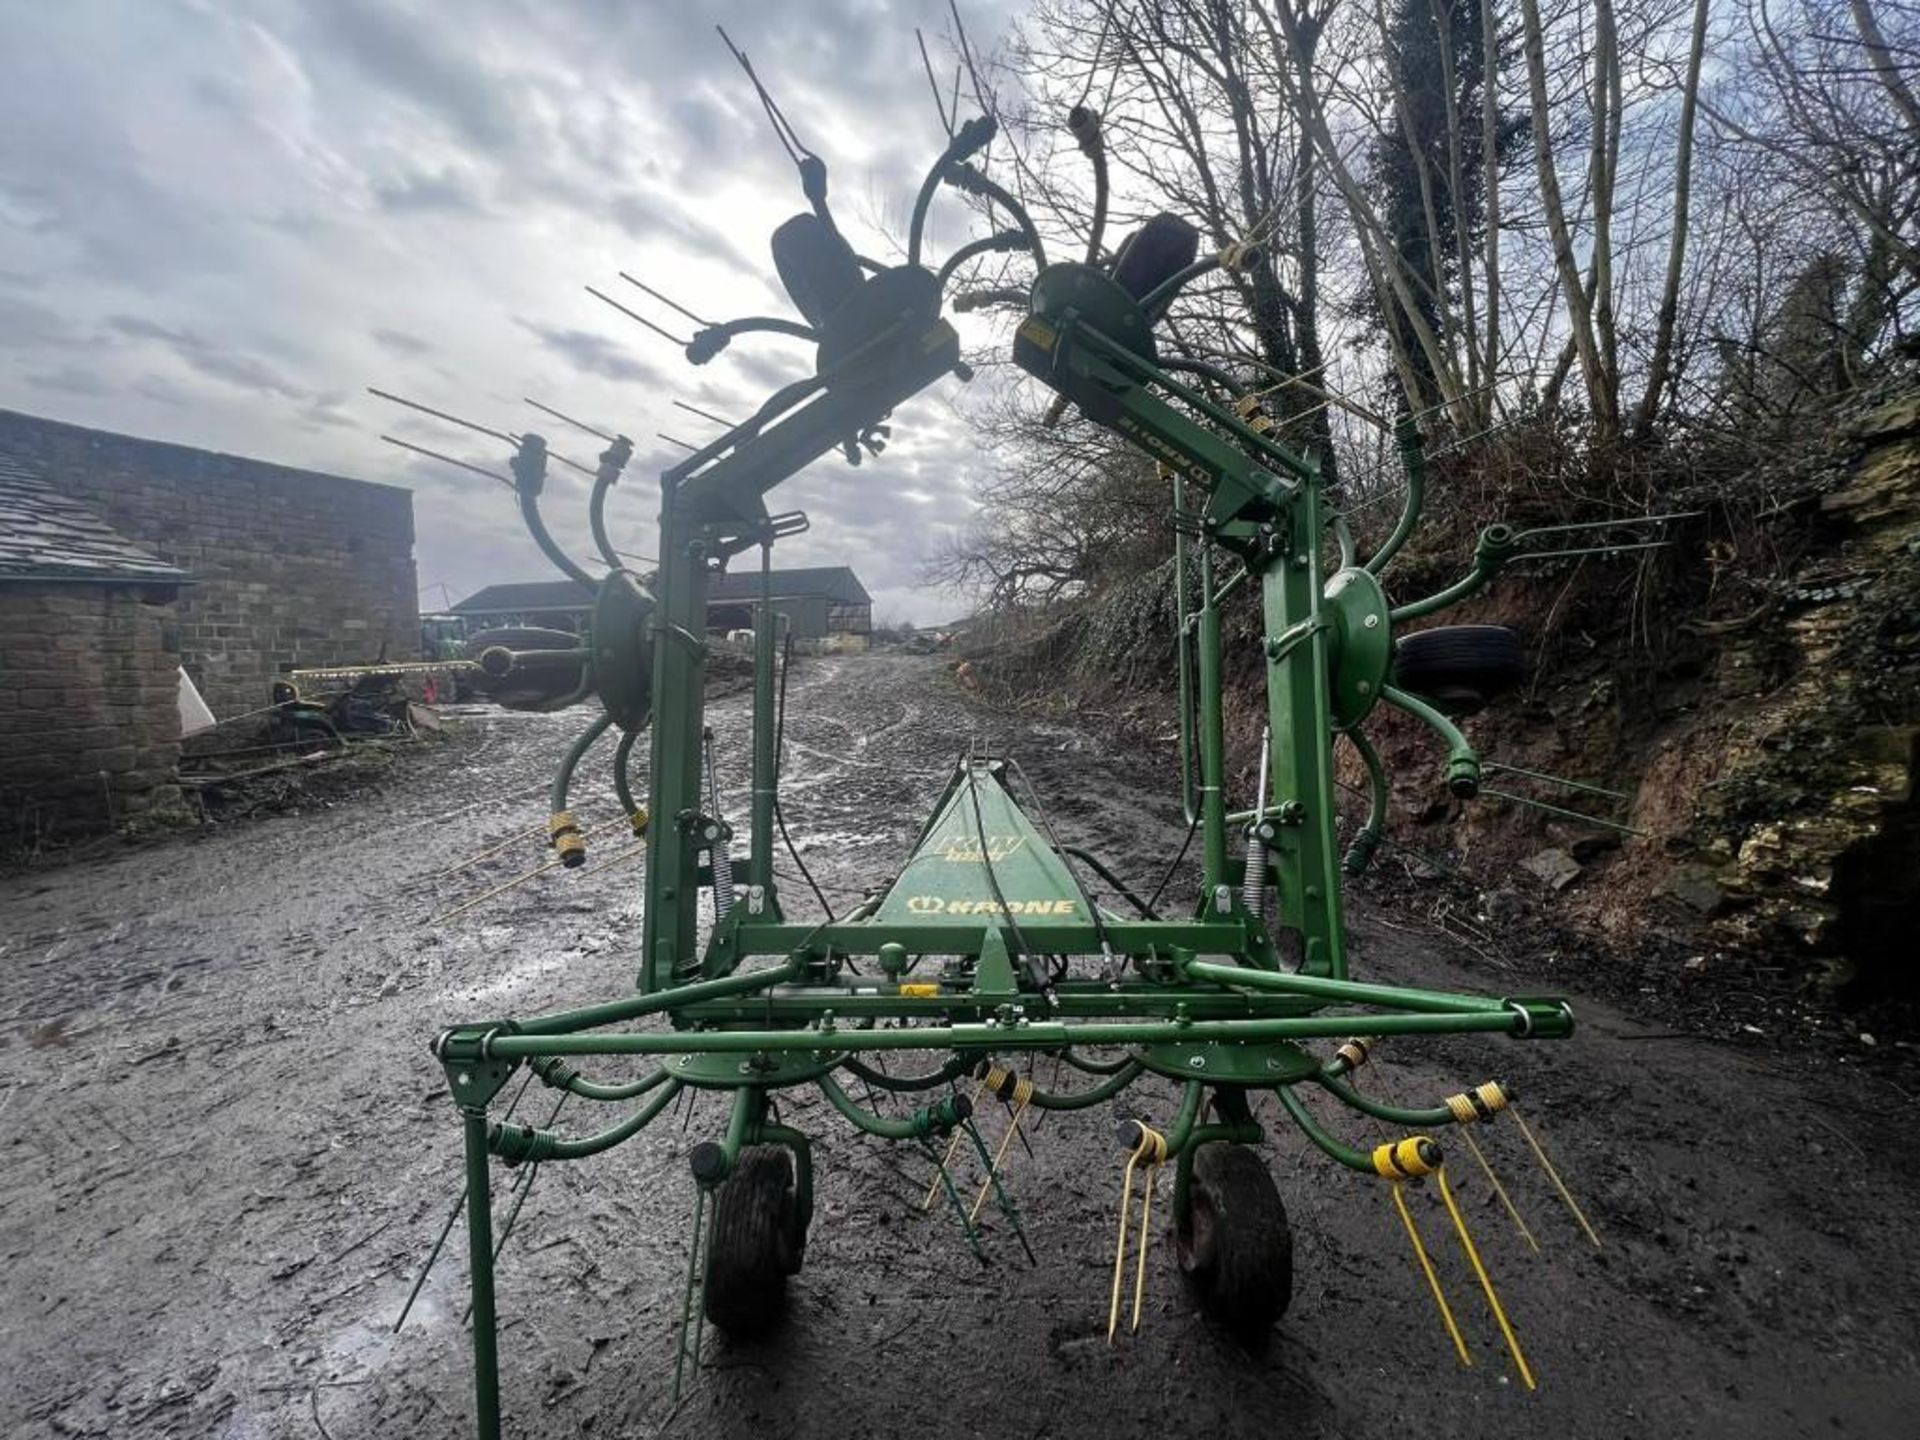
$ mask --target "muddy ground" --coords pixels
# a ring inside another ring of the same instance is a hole
[[[1364,978],[1571,995],[1584,1024],[1572,1042],[1403,1042],[1384,1047],[1373,1084],[1410,1103],[1495,1074],[1509,1078],[1604,1241],[1589,1247],[1508,1126],[1483,1141],[1544,1248],[1531,1254],[1467,1158],[1450,1169],[1541,1386],[1524,1392],[1431,1193],[1413,1197],[1477,1361],[1457,1363],[1384,1188],[1322,1160],[1265,1101],[1268,1153],[1297,1227],[1297,1294],[1270,1345],[1251,1353],[1199,1322],[1160,1237],[1141,1332],[1109,1349],[1104,1332],[1121,1161],[1106,1113],[1048,1116],[1009,1174],[1039,1265],[998,1225],[983,1269],[948,1216],[919,1214],[927,1162],[854,1134],[818,1102],[784,1114],[817,1134],[820,1196],[808,1257],[778,1335],[752,1347],[715,1340],[684,1404],[670,1408],[672,1340],[691,1204],[685,1152],[722,1122],[713,1098],[599,1159],[542,1169],[500,1264],[507,1433],[522,1436],[1353,1436],[1911,1436],[1920,1406],[1920,1235],[1909,1174],[1916,1109],[1901,1085],[1809,1050],[1723,1043],[1674,1029],[1648,996],[1637,1014],[1591,997],[1623,989],[1607,974],[1505,972],[1363,897],[1355,903],[1355,973]],[[610,998],[631,984],[638,916],[636,864],[543,878],[448,921],[422,923],[540,860],[532,838],[456,876],[445,868],[540,821],[550,768],[589,712],[548,718],[480,712],[374,796],[0,880],[0,1155],[0,1435],[43,1436],[463,1436],[471,1420],[460,1231],[398,1336],[393,1321],[460,1186],[458,1125],[425,1042],[447,1021]],[[977,708],[930,659],[826,659],[794,676],[787,809],[808,861],[839,902],[898,860],[958,749],[978,737],[1019,754],[1063,832],[1148,886],[1183,834],[1160,764]],[[716,707],[723,765],[745,758],[745,703]],[[580,790],[588,820],[612,819],[611,797],[593,766]],[[1171,1091],[1155,1081],[1132,1092],[1139,1113],[1169,1119]],[[1367,1121],[1328,1115],[1351,1140],[1387,1138]],[[517,1118],[545,1120],[552,1098],[536,1085]],[[788,882],[790,909],[812,913],[803,884]],[[589,863],[620,853],[610,829]]]

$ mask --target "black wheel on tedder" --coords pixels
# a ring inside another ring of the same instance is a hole
[[[788,1276],[799,1271],[804,1254],[807,1220],[800,1211],[791,1152],[782,1144],[751,1146],[741,1151],[732,1175],[716,1189],[704,1302],[706,1320],[730,1335],[747,1338],[767,1332],[777,1321],[783,1308]]]
[[[1175,1224],[1177,1262],[1194,1290],[1203,1312],[1240,1337],[1259,1336],[1281,1317],[1290,1302],[1293,1276],[1293,1243],[1287,1214],[1272,1176],[1258,1154],[1245,1145],[1217,1142],[1201,1146],[1193,1161],[1187,1216]]]
[[[1404,635],[1395,643],[1393,667],[1395,681],[1403,688],[1430,701],[1445,714],[1462,716],[1478,713],[1492,699],[1524,682],[1527,671],[1517,635],[1505,626],[1477,624],[1437,626]]]

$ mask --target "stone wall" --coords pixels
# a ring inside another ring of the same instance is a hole
[[[141,591],[123,586],[8,581],[0,586],[0,850],[30,849],[43,840],[108,829],[179,799],[174,770],[180,753],[176,655],[169,651],[172,606],[147,603]]]
[[[81,427],[0,409],[0,447],[42,464],[49,484],[92,505],[118,531],[196,578],[173,606],[180,659],[217,715],[224,718],[266,705],[272,680],[286,667],[334,665],[417,656],[419,628],[410,491]]]
[[[1839,438],[1848,447],[1840,483],[1817,500],[1825,542],[1796,569],[1777,632],[1730,643],[1722,664],[1728,676],[1778,675],[1764,686],[1747,681],[1739,723],[1716,739],[1719,761],[1713,784],[1700,790],[1693,833],[1700,845],[1674,886],[1733,943],[1787,942],[1827,962],[1835,979],[1920,998],[1920,981],[1906,956],[1920,921],[1920,553],[1920,393],[1855,418]]]

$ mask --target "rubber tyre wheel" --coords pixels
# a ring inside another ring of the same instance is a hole
[[[1188,221],[1170,213],[1163,212],[1153,217],[1123,243],[1116,258],[1112,274],[1112,279],[1136,301],[1143,299],[1163,282],[1194,262],[1198,252],[1200,234]]]
[[[1205,1314],[1237,1335],[1252,1338],[1263,1334],[1283,1315],[1292,1297],[1293,1245],[1289,1221],[1274,1180],[1257,1153],[1242,1145],[1217,1142],[1202,1146],[1194,1159],[1186,1224],[1176,1226],[1176,1257]]]
[[[473,679],[474,688],[487,698],[507,709],[540,712],[551,709],[554,703],[579,689],[586,668],[578,662],[558,662],[539,669],[516,671],[512,677],[479,676]],[[584,643],[583,637],[568,631],[532,626],[509,626],[479,632],[468,638],[468,656],[477,661],[488,649],[499,648],[519,652],[537,652],[575,649]]]
[[[773,232],[771,247],[777,274],[793,303],[812,327],[820,327],[862,286],[862,270],[850,245],[830,223],[813,213],[801,213],[785,221]]]
[[[798,1214],[791,1152],[781,1144],[743,1148],[731,1177],[718,1187],[712,1221],[704,1310],[708,1321],[731,1336],[752,1337],[768,1331],[777,1321],[784,1305],[787,1277],[800,1269],[805,1237]]]
[[[475,659],[486,649],[496,647],[517,651],[529,651],[573,648],[583,643],[580,637],[573,633],[546,627],[524,626],[506,626],[476,632],[466,641],[468,657]]]
[[[1492,625],[1457,625],[1435,627],[1402,636],[1394,645],[1394,681],[1404,689],[1433,703],[1446,714],[1461,715],[1478,713],[1490,699],[1521,684],[1527,673],[1518,637],[1508,627]]]

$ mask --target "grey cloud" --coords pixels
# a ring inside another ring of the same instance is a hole
[[[390,213],[427,212],[483,214],[487,208],[485,201],[471,181],[455,172],[450,166],[435,173],[416,172],[395,180],[374,184],[372,193],[376,206]]]
[[[692,201],[663,199],[657,196],[631,191],[601,200],[606,215],[632,238],[644,245],[662,243],[683,247],[712,258],[717,256],[751,269],[767,262],[754,260],[749,240],[764,248],[764,237],[745,237],[707,222],[694,215]]]
[[[308,399],[307,394],[263,362],[219,345],[196,333],[170,328],[140,317],[120,315],[109,317],[108,327],[129,338],[154,341],[171,351],[180,361],[204,376],[253,392],[296,400]]]
[[[75,365],[67,365],[56,371],[25,375],[23,383],[35,390],[90,397],[106,397],[115,389],[105,381],[97,370],[85,369]]]
[[[81,340],[69,319],[57,310],[33,301],[9,298],[0,294],[0,347],[28,351],[50,348],[74,348]]]
[[[771,392],[805,377],[812,370],[811,355],[799,349],[798,342],[766,341],[762,338],[761,344],[769,345],[785,343],[790,353],[783,356],[749,349],[737,341],[710,364],[716,366],[726,365],[729,380],[746,380],[759,391]]]
[[[350,429],[359,429],[358,421],[336,409],[317,404],[306,408],[301,413],[301,420],[311,427]]]
[[[410,16],[386,0],[310,0],[304,8],[319,38],[387,91],[440,117],[465,140],[491,153],[512,150],[522,137],[525,122],[510,98],[520,90],[474,62],[471,52],[450,41],[474,12],[463,6],[457,21],[451,11],[437,10]]]
[[[405,332],[383,327],[371,331],[372,338],[384,349],[393,354],[406,358],[413,358],[432,353],[435,348],[430,342]]]
[[[617,381],[632,381],[658,385],[662,381],[659,372],[632,357],[621,347],[601,335],[580,330],[549,326],[518,318],[516,322],[539,339],[543,347],[559,355],[575,368],[585,373]]]

